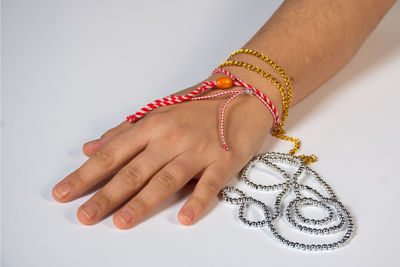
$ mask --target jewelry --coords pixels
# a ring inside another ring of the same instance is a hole
[[[335,249],[348,243],[353,233],[354,226],[351,214],[346,209],[333,192],[330,186],[313,170],[307,166],[318,160],[314,154],[308,156],[304,155],[295,156],[294,154],[300,150],[300,139],[287,136],[283,126],[287,117],[292,97],[292,87],[289,76],[275,61],[261,53],[248,49],[240,49],[231,54],[226,61],[220,64],[212,73],[224,73],[227,77],[222,77],[214,81],[207,81],[191,92],[183,96],[172,95],[153,101],[134,114],[127,117],[127,121],[134,122],[146,115],[150,111],[158,107],[180,103],[186,101],[206,100],[225,95],[231,95],[225,102],[221,110],[220,123],[220,134],[223,147],[228,151],[224,135],[224,116],[227,105],[236,97],[243,94],[253,94],[266,106],[273,116],[273,124],[270,132],[275,137],[295,143],[293,147],[288,154],[270,152],[256,156],[242,169],[241,178],[246,184],[255,189],[265,191],[274,191],[281,190],[274,202],[274,207],[272,211],[266,204],[259,200],[247,195],[239,189],[228,186],[223,188],[219,194],[222,199],[232,204],[239,205],[238,219],[246,225],[253,227],[267,227],[273,236],[280,242],[290,247],[305,250],[324,250]],[[272,102],[263,93],[222,68],[226,66],[238,66],[256,72],[274,84],[281,92],[283,111],[281,118]],[[291,227],[305,233],[320,235],[326,235],[342,231],[344,233],[338,241],[322,244],[306,244],[301,242],[291,241],[280,233],[276,226],[277,221],[283,217],[282,213]],[[284,178],[284,182],[272,185],[257,184],[248,179],[248,171],[258,162],[262,163]],[[266,62],[277,71],[285,79],[286,90],[278,80],[260,67],[240,61],[231,61],[232,56],[241,53],[248,54],[259,58]],[[321,219],[306,218],[300,211],[300,206],[311,205],[322,208],[328,215]],[[263,212],[264,220],[252,221],[246,217],[246,211],[250,205],[259,206]],[[299,183],[299,177],[304,174],[311,176],[318,184],[324,188],[325,195],[310,186]],[[228,89],[233,86],[243,87],[238,89],[227,90],[213,95],[198,96],[211,88]],[[292,165],[297,167],[297,171],[292,176],[275,163]],[[294,192],[295,198],[291,200],[284,210],[282,201],[288,196],[290,192]],[[312,197],[307,197],[301,193],[307,191]],[[235,193],[237,197],[230,196]]]
[[[228,57],[226,61],[220,64],[219,67],[228,66],[239,66],[256,72],[273,83],[279,90],[281,94],[283,110],[282,114],[281,125],[283,125],[288,115],[290,105],[292,98],[292,85],[289,77],[284,69],[280,66],[274,60],[260,52],[255,51],[250,49],[239,49],[234,52]],[[261,59],[267,63],[281,75],[285,82],[286,88],[286,92],[280,81],[273,76],[264,70],[258,67],[244,62],[238,61],[231,61],[232,57],[238,54],[244,54],[242,53],[255,56]]]
[[[269,98],[264,95],[261,91],[242,81],[237,77],[225,70],[217,67],[212,73],[223,73],[228,76],[218,78],[216,81],[205,81],[202,85],[186,95],[182,96],[171,95],[154,101],[148,104],[136,113],[126,117],[128,122],[134,122],[143,117],[152,110],[162,106],[171,105],[187,101],[204,100],[213,98],[227,94],[234,94],[229,98],[227,99],[222,108],[220,119],[220,128],[219,126],[221,141],[223,146],[226,151],[230,151],[225,141],[224,128],[224,116],[227,105],[236,97],[242,94],[253,94],[266,106],[273,116],[273,127],[279,124],[279,115],[277,110]],[[200,94],[212,88],[224,89],[228,89],[233,86],[243,87],[246,89],[231,90],[211,95],[196,97]]]
[[[249,227],[267,227],[273,236],[280,242],[290,247],[310,251],[335,249],[348,243],[353,233],[354,226],[351,214],[346,209],[333,192],[330,186],[313,170],[307,166],[318,160],[314,154],[308,155],[293,156],[300,148],[300,139],[287,136],[283,126],[287,117],[292,97],[292,86],[289,78],[284,69],[279,66],[275,61],[261,53],[250,49],[241,49],[232,53],[225,62],[221,63],[218,67],[231,66],[238,66],[256,72],[274,84],[279,90],[281,94],[283,110],[280,123],[271,129],[271,135],[284,140],[293,142],[294,146],[288,154],[270,152],[256,156],[242,169],[241,180],[251,187],[263,191],[272,191],[281,190],[275,200],[273,211],[263,202],[247,195],[239,189],[227,186],[220,191],[220,197],[229,203],[239,205],[238,219]],[[280,233],[275,224],[282,216],[283,211],[287,222],[294,228],[304,233],[320,235],[326,235],[340,231],[345,232],[338,241],[324,244],[306,244],[301,242],[291,241]],[[248,175],[249,169],[254,166],[257,161],[262,163],[284,178],[285,182],[272,185],[257,184],[249,180]],[[231,61],[232,57],[242,53],[249,54],[263,60],[278,72],[285,79],[286,91],[277,79],[260,67],[240,61]],[[323,208],[328,215],[321,219],[307,218],[301,214],[299,207],[304,205],[311,205]],[[323,187],[327,195],[322,194],[313,188],[299,183],[298,179],[303,173],[313,177],[318,184]],[[264,220],[252,221],[247,218],[245,212],[251,204],[258,206],[263,210]],[[289,164],[297,167],[297,171],[291,176],[274,162]],[[284,212],[282,201],[292,190],[296,197],[291,200]],[[306,191],[315,197],[305,197],[301,192]],[[230,196],[233,192],[237,197]]]
[[[283,244],[292,248],[312,251],[329,250],[338,248],[348,243],[353,233],[354,226],[351,214],[338,199],[330,187],[318,174],[304,163],[303,159],[297,156],[274,152],[268,152],[254,157],[243,169],[241,175],[241,180],[247,185],[258,190],[270,192],[281,190],[274,202],[273,210],[261,201],[247,195],[239,189],[232,187],[226,187],[221,190],[220,197],[224,200],[232,204],[239,205],[238,219],[247,226],[259,228],[267,227],[274,238]],[[286,220],[292,227],[304,233],[318,235],[327,235],[332,233],[343,232],[342,238],[334,242],[318,244],[307,244],[300,242],[290,240],[282,235],[277,228],[276,224],[282,216],[283,212]],[[275,172],[284,179],[284,182],[272,185],[256,184],[249,179],[249,170],[258,162],[262,163]],[[301,214],[299,207],[305,205],[311,205],[319,207],[325,210],[328,215],[321,219],[307,218]],[[264,219],[257,221],[252,221],[246,218],[246,211],[250,205],[255,205],[260,207],[263,212]],[[304,174],[311,176],[324,189],[325,194],[319,192],[315,189],[307,185],[299,184],[299,177]],[[287,164],[298,167],[293,175],[290,175],[275,163]],[[282,201],[288,196],[290,192],[294,192],[295,198],[289,202],[285,211],[283,207]],[[306,191],[315,197],[305,197],[301,192]],[[237,197],[230,196],[233,192]]]
[[[294,146],[289,152],[290,155],[293,155],[300,150],[301,141],[297,138],[291,137],[286,135],[286,132],[283,128],[286,118],[287,118],[292,98],[292,85],[289,77],[284,69],[276,62],[271,58],[267,56],[260,52],[255,51],[250,49],[239,49],[231,54],[225,62],[222,63],[217,67],[221,68],[225,66],[235,66],[242,67],[249,70],[256,72],[268,80],[277,87],[281,94],[283,110],[280,123],[271,129],[271,134],[274,136],[283,140],[293,142]],[[255,56],[267,63],[281,75],[285,82],[286,90],[282,85],[279,80],[263,69],[259,67],[245,62],[239,61],[231,61],[232,57],[236,55],[243,53],[247,54]],[[312,154],[308,156],[304,155],[300,155],[307,165],[311,164],[317,161],[317,157]]]

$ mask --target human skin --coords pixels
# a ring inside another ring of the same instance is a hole
[[[191,225],[200,219],[216,199],[218,193],[246,164],[259,150],[269,133],[272,123],[272,117],[264,106],[256,97],[249,95],[241,95],[231,103],[226,115],[225,126],[225,134],[230,150],[226,152],[221,144],[218,129],[218,113],[225,98],[189,102],[157,108],[135,123],[124,122],[106,132],[101,138],[84,144],[83,151],[89,158],[83,165],[56,184],[52,191],[53,198],[60,202],[68,202],[81,196],[101,182],[112,176],[89,200],[79,207],[77,215],[80,222],[87,225],[95,224],[112,213],[115,226],[121,229],[128,229],[142,221],[160,205],[192,179],[198,180],[194,190],[179,212],[177,220],[184,225]],[[309,95],[335,74],[349,61],[379,22],[396,1],[391,0],[286,0],[269,20],[244,47],[262,52],[273,59],[286,70],[293,84],[293,106]],[[260,90],[272,100],[281,114],[282,108],[280,93],[271,83],[257,73],[238,67],[233,66],[226,69]],[[235,56],[233,60],[239,60],[260,66],[282,81],[269,65],[252,56],[243,54]],[[181,95],[192,90],[195,86],[175,93]],[[207,78],[213,80],[222,75],[218,74]],[[221,90],[214,90],[206,94],[219,92]]]

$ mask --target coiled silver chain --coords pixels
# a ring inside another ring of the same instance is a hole
[[[223,188],[220,193],[220,197],[224,200],[232,204],[239,205],[238,217],[241,222],[250,227],[268,227],[273,237],[283,244],[292,248],[310,251],[315,251],[330,250],[338,248],[348,243],[354,231],[354,226],[351,214],[338,199],[329,185],[320,177],[318,173],[308,167],[300,157],[276,152],[269,152],[254,157],[243,169],[241,173],[241,180],[247,185],[255,189],[263,191],[274,191],[281,190],[274,202],[274,206],[271,210],[265,203],[250,196],[248,196],[242,191],[234,187],[228,186]],[[276,226],[277,220],[282,217],[282,213],[291,227],[304,233],[318,235],[326,235],[334,233],[343,232],[341,239],[334,242],[322,244],[309,244],[291,241],[284,237],[278,230]],[[284,182],[270,185],[257,184],[249,180],[248,175],[249,171],[257,162],[262,163],[284,178]],[[302,215],[299,208],[305,205],[317,206],[326,211],[327,215],[321,219],[307,218]],[[298,181],[303,172],[313,177],[316,182],[324,188],[328,196],[326,197],[315,189],[307,185],[301,184]],[[250,205],[255,205],[260,207],[263,212],[263,219],[258,221],[251,221],[246,216],[246,211]],[[275,163],[282,163],[298,167],[296,172],[291,176]],[[290,192],[294,192],[295,198],[289,202],[289,203],[284,211],[282,201]],[[303,190],[316,197],[306,197],[302,195]]]

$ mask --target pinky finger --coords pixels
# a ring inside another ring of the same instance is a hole
[[[218,194],[223,187],[227,184],[229,180],[233,178],[235,174],[231,170],[227,170],[220,168],[218,163],[213,163],[206,168],[196,185],[196,186],[193,192],[181,209],[178,215],[178,219],[182,225],[190,225],[199,220],[203,216],[207,209],[215,199]]]
[[[85,143],[82,148],[83,153],[87,156],[90,157],[101,147],[106,143],[116,136],[132,126],[132,123],[125,121],[124,121],[117,126],[113,128],[112,128],[106,132],[98,139]]]

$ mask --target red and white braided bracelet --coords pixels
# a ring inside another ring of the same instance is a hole
[[[205,81],[202,85],[191,92],[183,96],[170,95],[161,99],[158,99],[148,104],[137,112],[127,117],[127,122],[135,122],[154,109],[163,106],[171,105],[187,101],[210,99],[223,95],[232,94],[225,102],[221,110],[220,117],[220,133],[222,145],[226,151],[230,151],[226,143],[224,133],[224,115],[228,103],[241,94],[253,94],[266,106],[271,113],[273,118],[273,128],[279,124],[279,115],[276,108],[272,103],[269,98],[264,95],[261,91],[242,81],[237,77],[225,70],[217,67],[213,72],[213,74],[218,73],[224,73],[228,77],[222,77],[214,81]],[[198,96],[200,94],[212,88],[225,89],[231,88],[233,86],[245,87],[237,90],[229,90],[212,95]]]

